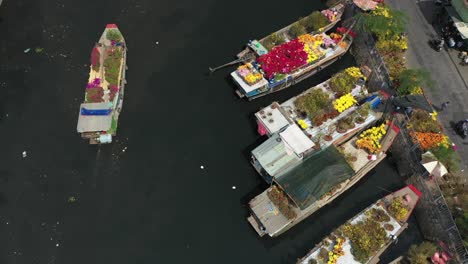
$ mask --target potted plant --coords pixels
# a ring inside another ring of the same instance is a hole
[[[354,128],[354,125],[353,120],[351,116],[349,116],[344,118],[343,118],[338,121],[337,123],[337,127],[336,131],[340,133],[344,133],[348,130]]]
[[[355,120],[358,121],[355,123],[361,124],[357,122],[362,120],[362,124],[368,116],[369,114],[370,108],[370,104],[371,103],[367,102],[363,104],[356,110],[357,115],[361,118],[359,120]]]
[[[329,141],[330,141],[334,138],[330,135],[332,135],[336,129],[336,126],[334,125],[330,125],[329,127],[328,125],[327,131],[327,135],[324,136],[324,140]]]

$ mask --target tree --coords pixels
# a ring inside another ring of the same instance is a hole
[[[424,242],[419,245],[418,246],[414,245],[411,246],[408,252],[408,256],[407,257],[410,264],[426,264],[428,263],[427,259],[429,258],[436,252],[437,248],[433,243],[428,242]]]
[[[418,89],[420,89],[424,86],[428,87],[432,87],[433,81],[430,74],[427,70],[421,69],[406,69],[401,72],[398,77],[398,86],[397,90],[400,95],[419,94]]]
[[[406,14],[398,10],[392,9],[385,5],[378,5],[377,8],[370,13],[361,15],[363,18],[361,26],[365,26],[369,30],[378,36],[379,39],[393,39],[406,31],[406,27],[408,20]]]

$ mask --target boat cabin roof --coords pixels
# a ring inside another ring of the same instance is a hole
[[[84,103],[80,105],[80,112],[77,127],[77,132],[79,133],[88,132],[92,132],[107,131],[111,128],[112,120],[112,112],[106,115],[82,115],[82,109],[85,108],[88,110],[96,110],[109,109],[113,106],[109,106],[109,103]]]

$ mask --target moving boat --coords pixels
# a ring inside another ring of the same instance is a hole
[[[90,71],[88,82],[86,89],[84,102],[80,106],[77,128],[77,132],[81,134],[82,138],[88,139],[90,144],[103,144],[112,142],[112,137],[116,135],[118,121],[119,115],[122,109],[124,92],[124,87],[126,83],[125,74],[127,68],[126,64],[127,50],[125,41],[116,24],[108,24],[105,29],[98,43],[92,48]]]

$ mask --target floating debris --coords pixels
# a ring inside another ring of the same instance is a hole
[[[25,158],[27,157],[27,152],[25,151],[22,152],[22,157]]]
[[[24,53],[27,53],[32,49],[28,48],[24,50]]]
[[[36,47],[35,50],[36,53],[42,53],[44,49],[40,47]]]
[[[77,201],[76,197],[72,196],[71,195],[68,199],[69,204],[70,203],[73,203]],[[58,225],[58,222],[57,223]]]
[[[204,167],[203,164],[202,166],[201,164],[200,169],[202,169],[203,171]]]
[[[236,186],[232,186],[232,189],[235,190],[236,188]]]

